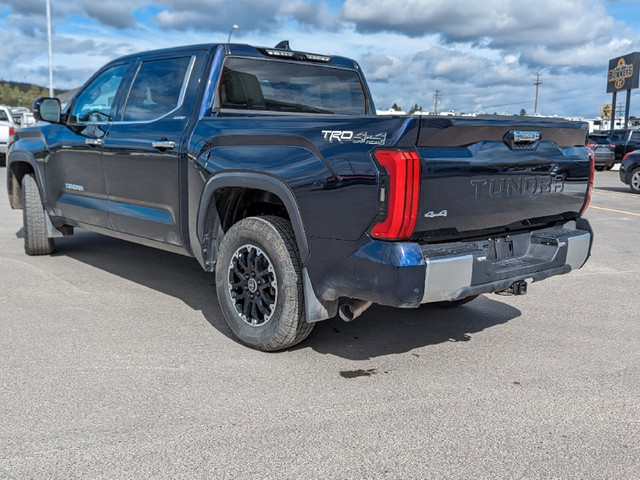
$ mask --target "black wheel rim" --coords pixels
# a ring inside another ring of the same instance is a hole
[[[228,285],[229,293],[235,309],[240,319],[248,325],[259,328],[269,322],[274,313],[278,295],[277,280],[273,266],[269,258],[264,251],[255,245],[247,244],[238,248],[232,257],[229,266]]]

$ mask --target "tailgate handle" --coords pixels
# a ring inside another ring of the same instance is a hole
[[[540,144],[541,135],[539,131],[529,130],[510,130],[504,137],[504,141],[511,150],[534,150]]]

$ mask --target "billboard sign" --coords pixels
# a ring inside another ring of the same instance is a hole
[[[640,52],[635,52],[609,60],[609,66],[607,84],[607,93],[611,93],[619,91],[638,88],[640,68]]]

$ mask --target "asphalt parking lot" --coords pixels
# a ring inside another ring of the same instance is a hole
[[[306,342],[291,350],[267,355],[236,344],[221,316],[211,276],[202,272],[196,260],[82,231],[59,242],[53,257],[28,257],[22,252],[22,212],[9,209],[2,167],[0,184],[0,478],[105,478],[352,479],[491,478],[628,479],[640,477],[640,272],[637,259],[640,234],[640,196],[631,194],[615,172],[596,172],[596,186],[588,214],[597,235],[590,261],[582,270],[530,286],[526,297],[487,295],[455,310],[424,306],[416,310],[398,310],[375,306],[349,325],[336,319],[320,323]]]

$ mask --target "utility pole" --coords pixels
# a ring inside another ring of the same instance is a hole
[[[434,95],[434,112],[437,116],[438,110],[438,105],[440,98],[440,91],[438,90],[437,89]]]
[[[534,84],[536,87],[535,99],[534,110],[534,115],[537,114],[538,95],[539,89],[539,85],[543,83],[540,79],[540,75],[538,72],[535,83]]]

